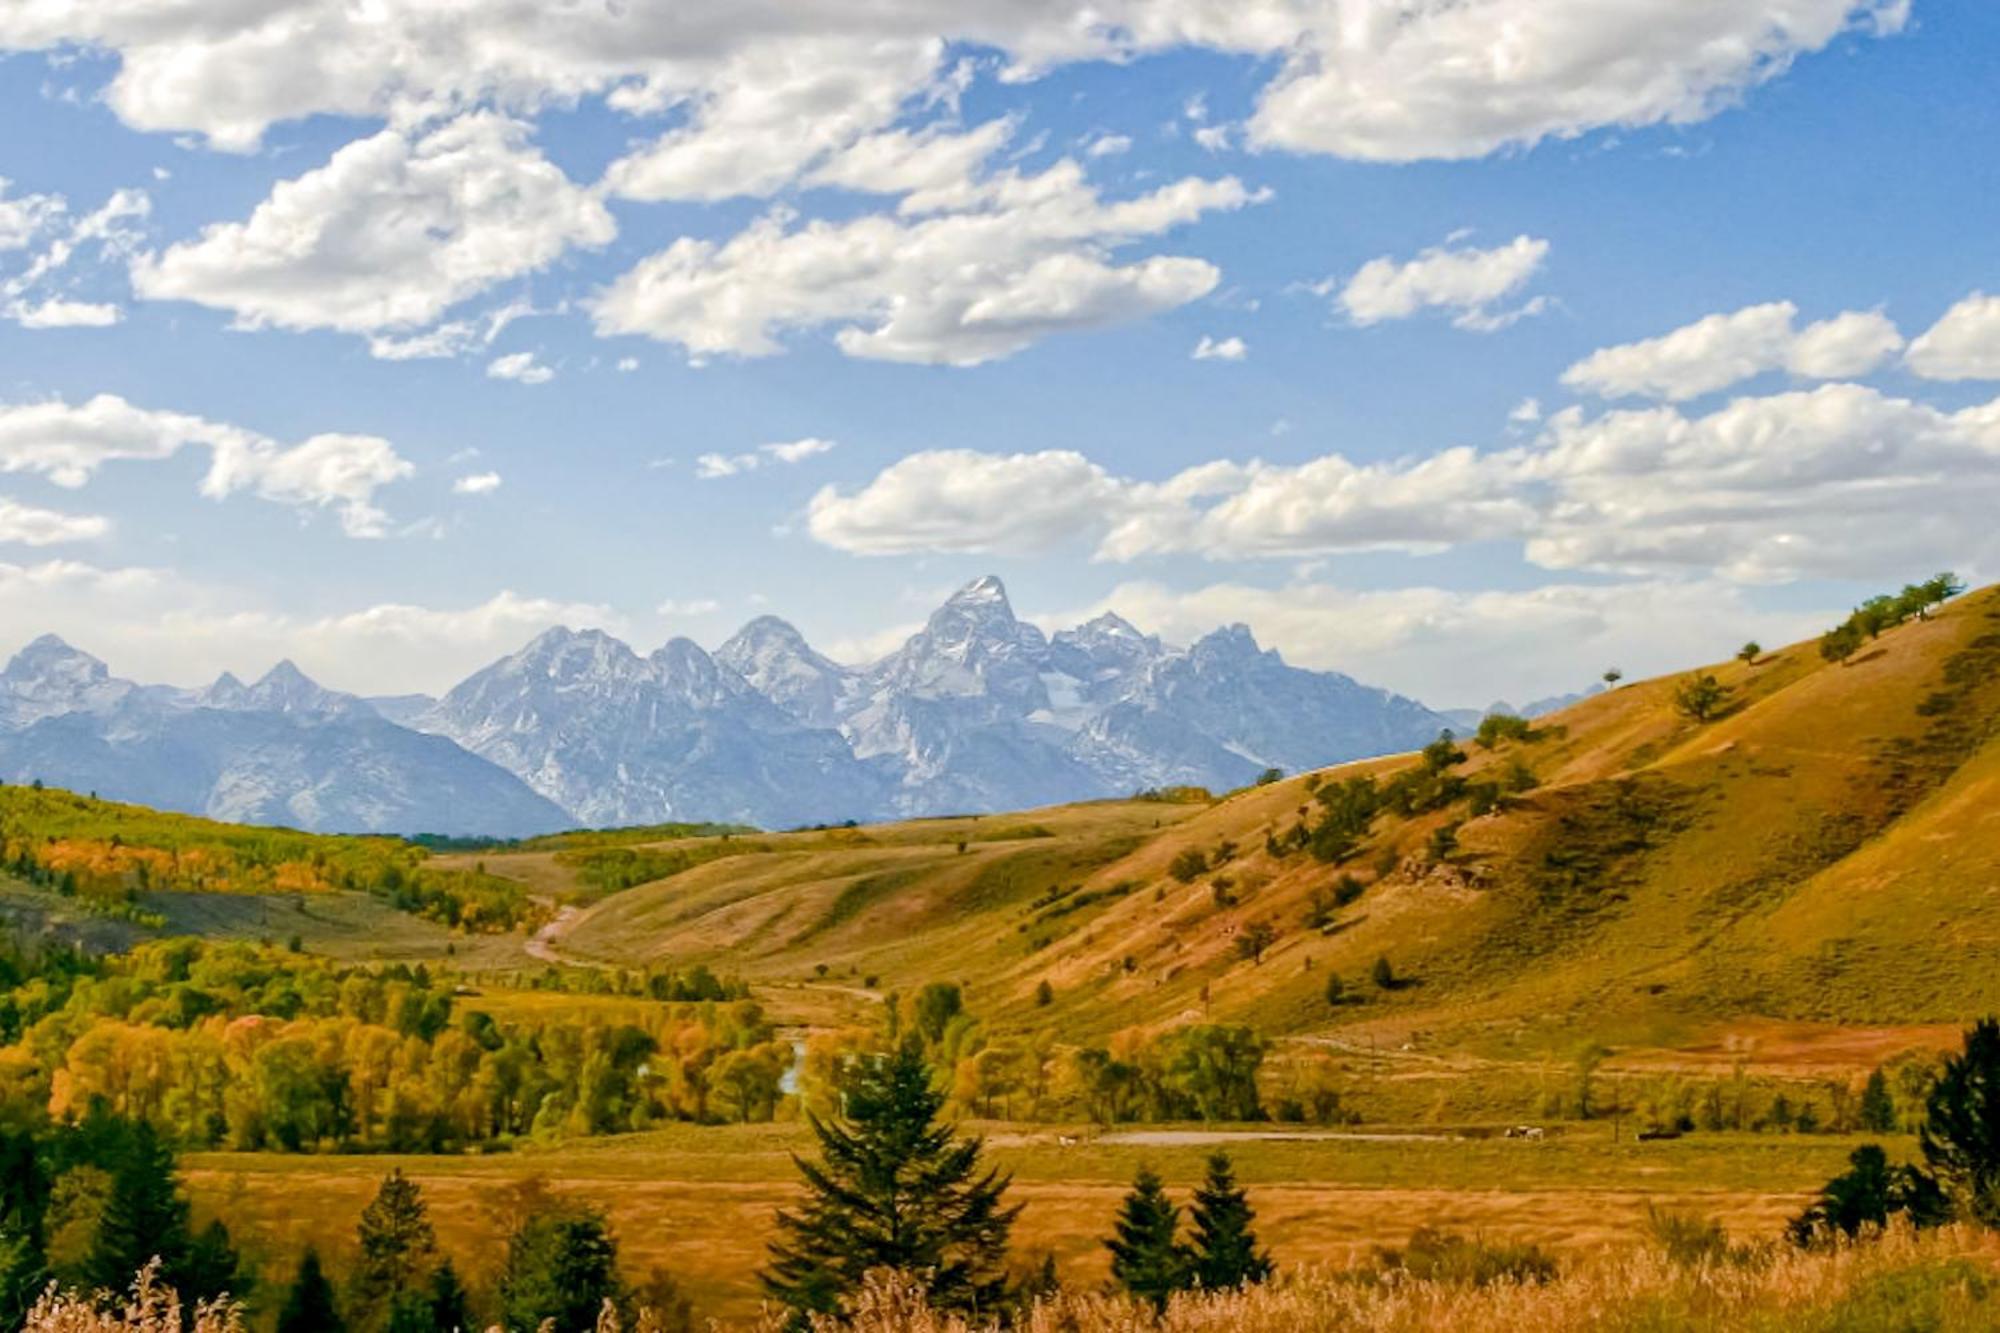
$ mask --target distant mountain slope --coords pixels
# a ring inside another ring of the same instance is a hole
[[[1320,822],[1337,784],[1372,775],[1380,787],[1423,767],[1413,755],[1372,760],[1248,789],[1214,804],[1107,803],[865,828],[842,840],[787,840],[608,898],[577,919],[561,945],[593,959],[727,960],[753,977],[796,978],[824,963],[906,991],[949,970],[1002,1026],[1055,1026],[1069,1039],[1204,1017],[1364,1043],[1446,1043],[1563,1063],[1584,1040],[1700,1043],[1745,1018],[1874,1026],[1892,1051],[1895,1025],[1962,1023],[2000,1004],[2000,592],[1989,588],[1885,633],[1845,665],[1824,661],[1813,643],[1706,668],[1729,693],[1717,717],[1696,722],[1675,707],[1676,677],[1600,692],[1550,717],[1527,739],[1464,747],[1443,788],[1417,786],[1405,813],[1387,801],[1352,843],[1323,860],[1293,835]],[[1276,938],[1258,959],[1237,946],[1247,927],[1261,922]],[[1379,957],[1410,983],[1384,990],[1369,979]],[[1350,999],[1328,1006],[1327,976],[1343,979]],[[1056,997],[1045,1009],[1034,998],[1043,981]],[[1174,870],[1192,852],[1207,868]]]
[[[869,666],[848,667],[816,651],[792,625],[770,615],[751,621],[713,655],[681,638],[646,656],[600,630],[553,629],[435,699],[411,694],[364,699],[323,688],[286,661],[248,685],[228,673],[200,691],[135,685],[55,639],[36,640],[0,676],[0,768],[108,790],[175,809],[324,828],[522,834],[554,826],[724,821],[778,828],[888,817],[989,811],[1116,796],[1167,785],[1237,788],[1273,767],[1290,771],[1423,745],[1450,723],[1418,703],[1332,673],[1294,669],[1234,625],[1177,650],[1110,613],[1051,636],[1016,616],[1000,580],[988,575],[957,591],[897,650]],[[415,743],[411,730],[451,741],[458,752]],[[518,780],[502,784],[474,756]]]
[[[51,637],[38,640],[0,671],[0,699],[11,704],[0,727],[0,779],[20,784],[35,781],[166,809],[238,822],[286,825],[312,831],[521,835],[550,831],[573,822],[563,810],[532,792],[513,775],[440,737],[422,735],[385,721],[358,699],[323,689],[286,662],[250,687],[227,675],[204,691],[177,691],[116,680],[100,661]]]
[[[865,817],[879,807],[880,780],[855,758],[837,732],[803,725],[693,643],[678,638],[645,659],[602,631],[548,630],[520,652],[487,667],[447,693],[419,723],[502,765],[588,825],[653,823],[668,819],[711,819],[771,825]]]

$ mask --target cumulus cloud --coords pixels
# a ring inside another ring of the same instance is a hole
[[[21,504],[0,495],[0,543],[14,543],[31,546],[43,546],[97,539],[107,534],[111,526],[109,520],[100,516],[70,514]]]
[[[200,489],[216,500],[244,490],[268,500],[298,507],[335,507],[349,536],[374,537],[384,533],[386,517],[374,503],[375,492],[415,471],[383,438],[361,435],[321,433],[289,448],[249,430],[187,414],[140,408],[115,395],[102,394],[74,407],[60,400],[0,405],[0,473],[38,473],[66,489],[84,486],[100,467],[116,461],[163,461],[189,446],[207,447],[211,463]]]
[[[764,444],[754,451],[731,455],[712,452],[698,456],[695,463],[697,478],[707,480],[718,479],[757,470],[767,465],[792,465],[814,456],[826,453],[837,447],[835,441],[809,437],[795,441]]]
[[[720,603],[713,599],[699,598],[697,599],[666,599],[659,603],[655,609],[657,614],[671,618],[693,618],[712,614],[720,609]]]
[[[455,494],[474,496],[487,495],[496,492],[502,484],[502,478],[499,473],[490,471],[464,476],[454,481],[452,489]]]
[[[1387,255],[1367,262],[1339,289],[1337,304],[1356,325],[1365,326],[1383,321],[1406,319],[1430,308],[1452,311],[1455,326],[1473,331],[1492,331],[1543,308],[1539,298],[1510,311],[1492,312],[1491,306],[1516,294],[1538,272],[1548,254],[1549,241],[1523,235],[1504,245],[1488,249],[1451,245],[1433,247],[1402,263]]]
[[[1106,514],[1123,503],[1128,486],[1077,452],[1054,450],[1031,454],[997,455],[967,450],[940,450],[913,454],[889,466],[865,487],[848,495],[829,485],[816,494],[807,508],[810,535],[827,545],[858,554],[885,555],[937,551],[977,553],[1030,553],[1067,547],[1102,529]]]
[[[1455,448],[1412,459],[1362,464],[1335,453],[1296,464],[1220,461],[1197,465],[1157,482],[1121,477],[1074,451],[991,454],[960,450],[913,453],[853,491],[827,486],[810,503],[807,526],[815,540],[858,555],[1085,550],[1107,562],[1186,553],[1217,560],[1300,558],[1367,550],[1437,551],[1479,542],[1517,542],[1528,560],[1547,568],[1635,574],[1711,574],[1740,582],[1777,582],[1810,577],[1872,578],[1888,568],[1989,567],[2000,559],[2000,534],[1989,517],[2000,505],[2000,401],[1947,412],[1855,384],[1829,384],[1815,390],[1739,399],[1703,417],[1666,407],[1588,415],[1574,407],[1550,418],[1534,442],[1492,452]]]
[[[1947,381],[2000,379],[2000,297],[1975,292],[1953,306],[1938,322],[1911,343],[1906,358],[1910,369],[1924,378]]]
[[[1612,126],[1683,125],[1706,119],[1736,101],[1745,90],[1780,74],[1801,54],[1818,51],[1845,31],[1895,33],[1907,23],[1908,0],[1645,0],[1616,4],[1579,0],[1361,0],[1321,10],[1307,6],[1285,66],[1265,91],[1249,126],[1253,141],[1264,146],[1386,162],[1471,158]]]
[[[673,74],[616,99],[628,110],[687,100],[690,104],[684,124],[611,164],[604,183],[612,193],[639,200],[712,201],[741,195],[768,196],[796,179],[809,167],[895,120],[905,101],[931,85],[942,49],[936,39],[804,36],[772,39],[740,49],[703,77],[692,96]]]
[[[72,301],[60,298],[50,298],[37,303],[20,303],[9,308],[9,315],[24,328],[35,329],[95,327],[107,327],[119,323],[123,314],[117,305],[106,303]]]
[[[151,200],[143,190],[116,189],[102,206],[79,217],[69,214],[67,201],[58,195],[30,195],[11,200],[6,197],[8,182],[0,177],[0,252],[35,249],[21,269],[0,278],[0,315],[27,329],[105,327],[119,322],[123,313],[115,303],[81,300],[53,291],[79,254],[93,252],[103,261],[119,261],[132,254],[142,239],[140,224],[150,214]]]
[[[1264,645],[1277,648],[1294,664],[1346,673],[1414,695],[1435,706],[1483,706],[1502,699],[1517,705],[1589,687],[1602,669],[1616,664],[1633,678],[1683,669],[1693,660],[1726,658],[1743,641],[1785,642],[1809,636],[1828,624],[1833,609],[1775,612],[1759,609],[1739,586],[1710,579],[1645,580],[1614,585],[1557,583],[1529,590],[1480,592],[1421,586],[1365,591],[1307,578],[1275,587],[1224,581],[1182,590],[1149,580],[1121,583],[1097,602],[1048,619],[1064,626],[1111,609],[1170,642],[1188,642],[1224,623],[1246,622]]]
[[[527,385],[538,385],[553,380],[555,373],[553,369],[538,362],[533,352],[526,351],[500,356],[489,363],[486,369],[487,377],[512,381]]]
[[[441,691],[552,626],[596,627],[629,634],[628,622],[605,606],[503,592],[462,608],[385,603],[313,618],[258,607],[242,590],[195,581],[169,570],[142,567],[104,568],[73,560],[14,565],[0,560],[0,659],[40,633],[54,632],[109,661],[114,670],[178,685],[204,685],[225,669],[250,678],[287,657],[327,685],[363,694]]]
[[[1864,375],[1882,366],[1902,348],[1903,340],[1895,325],[1879,312],[1849,311],[1798,329],[1797,307],[1787,300],[1708,316],[1655,338],[1600,349],[1569,367],[1562,376],[1565,386],[1606,397],[1644,396],[1679,401],[1714,392],[1756,375],[1782,369],[1803,378],[1836,379]]]
[[[785,210],[767,215],[723,244],[685,237],[618,278],[592,306],[599,333],[643,335],[682,346],[692,355],[768,356],[780,352],[785,333],[839,324],[834,341],[849,357],[968,366],[1008,356],[1051,334],[1127,322],[1195,300],[1215,288],[1220,272],[1205,260],[1161,255],[1115,264],[1111,252],[1218,210],[1237,209],[1253,199],[1239,180],[1184,179],[1137,198],[1107,202],[1085,180],[1081,165],[1066,159],[1036,175],[1007,170],[969,187],[954,210],[912,220],[875,214],[844,222],[812,221],[799,226]]]
[[[143,299],[191,301],[230,312],[238,325],[372,333],[417,329],[494,284],[544,268],[571,246],[600,246],[614,237],[615,223],[597,195],[571,182],[529,142],[525,124],[494,112],[474,112],[419,133],[393,127],[340,148],[323,166],[276,185],[245,221],[213,224],[194,239],[134,259],[133,288]],[[413,345],[387,342],[388,355],[413,354]]]
[[[10,196],[12,181],[0,176],[0,251],[24,249],[67,209],[63,196],[47,193],[32,193]]]
[[[1353,0],[1337,5],[1280,0],[1110,0],[1090,8],[1017,0],[974,6],[935,0],[831,0],[811,5],[748,5],[732,0],[582,6],[442,7],[429,0],[304,0],[235,10],[220,22],[210,5],[160,6],[156,0],[41,0],[0,10],[0,47],[93,46],[118,58],[105,100],[128,125],[152,131],[195,131],[222,149],[254,149],[269,125],[319,114],[400,119],[488,101],[523,112],[603,93],[634,115],[683,109],[695,131],[721,140],[781,104],[812,112],[786,124],[793,137],[813,137],[815,119],[858,118],[892,92],[903,55],[952,41],[1004,50],[1017,78],[1068,60],[1115,58],[1188,46],[1284,59],[1249,124],[1259,145],[1373,160],[1463,158],[1610,126],[1685,124],[1708,117],[1845,31],[1892,33],[1906,24],[1909,0],[1628,0]],[[728,169],[689,139],[668,136],[669,179],[712,183]],[[817,71],[816,64],[840,49],[873,50],[883,88]]]
[[[1191,353],[1192,360],[1203,360],[1241,361],[1246,359],[1248,354],[1248,344],[1240,337],[1234,335],[1220,340],[1204,334]]]

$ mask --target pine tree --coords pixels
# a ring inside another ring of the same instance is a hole
[[[1966,1034],[1964,1052],[1948,1059],[1928,1098],[1920,1143],[1928,1166],[1957,1212],[1964,1218],[1988,1227],[2000,1227],[2000,1020],[1982,1019]]]
[[[1877,1067],[1870,1075],[1865,1084],[1859,1105],[1858,1116],[1861,1128],[1874,1133],[1889,1133],[1895,1129],[1895,1112],[1893,1100],[1884,1071]]]
[[[580,1205],[565,1204],[524,1217],[509,1239],[506,1264],[499,1284],[503,1326],[518,1333],[533,1333],[547,1320],[563,1331],[592,1329],[606,1300],[622,1306],[626,1295],[617,1275],[617,1247],[602,1212]]]
[[[1174,1292],[1186,1288],[1192,1278],[1190,1256],[1176,1239],[1181,1211],[1166,1195],[1159,1176],[1148,1167],[1141,1169],[1122,1205],[1112,1238],[1104,1243],[1112,1255],[1111,1274],[1132,1295],[1151,1302],[1157,1310],[1163,1310]]]
[[[17,1329],[48,1279],[43,1228],[51,1183],[45,1162],[31,1133],[9,1133],[0,1129],[0,1326]]]
[[[475,1328],[470,1307],[470,1297],[450,1260],[446,1258],[433,1273],[430,1285],[428,1305],[431,1327],[439,1333],[453,1333]]]
[[[1192,1248],[1194,1277],[1205,1290],[1224,1290],[1264,1281],[1270,1277],[1274,1267],[1267,1253],[1260,1251],[1251,1225],[1256,1216],[1233,1176],[1232,1164],[1227,1154],[1218,1152],[1209,1157],[1206,1180],[1195,1193],[1190,1213],[1194,1234]]]
[[[86,1269],[91,1285],[114,1291],[126,1290],[140,1269],[157,1257],[160,1262],[160,1281],[176,1290],[188,1304],[219,1293],[194,1290],[187,1281],[190,1246],[190,1208],[175,1184],[173,1154],[149,1123],[140,1122],[110,1136],[122,1140],[111,1149],[112,1183]]]
[[[353,1278],[351,1314],[356,1328],[374,1330],[407,1326],[409,1312],[402,1307],[414,1305],[410,1298],[422,1295],[421,1283],[435,1255],[435,1237],[418,1187],[396,1168],[383,1181],[376,1196],[363,1211],[356,1231],[359,1253]]]
[[[808,1116],[820,1148],[819,1162],[793,1158],[806,1182],[807,1198],[799,1209],[778,1214],[780,1237],[770,1248],[771,1261],[762,1278],[766,1292],[797,1312],[831,1313],[873,1268],[891,1268],[922,1277],[934,1308],[970,1312],[999,1310],[1007,1298],[1006,1256],[1009,1233],[1020,1208],[1002,1205],[1008,1180],[994,1171],[979,1172],[982,1140],[956,1137],[951,1126],[936,1122],[945,1097],[934,1089],[918,1038],[913,1033],[888,1054],[862,1057],[841,1078],[841,1111],[831,1120]]]
[[[296,1276],[277,1320],[276,1333],[345,1333],[335,1302],[333,1288],[325,1275],[316,1249],[309,1246],[301,1257]]]

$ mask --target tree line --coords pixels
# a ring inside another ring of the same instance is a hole
[[[1880,637],[1882,633],[1912,619],[1927,620],[1934,610],[1966,590],[1966,585],[1954,574],[1944,571],[1920,583],[1907,585],[1899,593],[1874,595],[1856,607],[1846,620],[1823,634],[1819,642],[1819,650],[1824,660],[1845,664],[1867,643]]]
[[[291,830],[233,825],[87,797],[39,785],[0,785],[0,872],[97,907],[139,906],[151,891],[308,895],[337,890],[368,892],[402,910],[470,931],[505,931],[536,922],[545,912],[519,883],[475,869],[445,869],[432,864],[427,850],[395,838],[305,834]]]
[[[119,959],[91,960],[57,951],[34,963],[8,957],[0,970],[18,979],[0,1000],[0,1107],[78,1117],[98,1106],[150,1125],[181,1147],[304,1151],[329,1148],[427,1152],[513,1140],[626,1132],[673,1120],[702,1122],[768,1120],[777,1113],[792,1054],[753,1001],[648,1004],[620,1022],[589,1016],[502,1022],[480,1008],[458,1009],[452,975],[399,965],[363,968],[246,944],[178,940],[144,944]],[[654,973],[654,982],[671,990],[674,974]]]

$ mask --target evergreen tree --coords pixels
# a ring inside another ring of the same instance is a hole
[[[1990,1017],[1979,1021],[1966,1035],[1964,1051],[1948,1059],[1927,1100],[1921,1144],[1927,1164],[1956,1211],[1966,1219],[1988,1227],[2000,1227],[2000,1021]]]
[[[174,1289],[186,1304],[211,1299],[236,1286],[236,1257],[221,1223],[213,1223],[197,1238],[192,1234],[189,1205],[176,1182],[174,1154],[149,1122],[115,1123],[97,1142],[108,1152],[112,1181],[85,1270],[91,1285],[114,1291],[125,1290],[140,1269],[157,1257],[161,1283]]]
[[[585,1333],[594,1328],[605,1301],[623,1304],[625,1292],[617,1277],[616,1245],[602,1211],[581,1205],[565,1204],[524,1216],[510,1238],[500,1286],[502,1324],[514,1333],[534,1333],[546,1319],[560,1333]]]
[[[998,1311],[1006,1302],[1006,1243],[1019,1208],[1002,1205],[1008,1179],[991,1170],[979,1172],[982,1140],[956,1137],[951,1126],[936,1121],[945,1098],[935,1089],[914,1033],[889,1054],[860,1057],[840,1079],[841,1111],[830,1121],[808,1115],[820,1149],[819,1162],[793,1158],[806,1182],[807,1198],[799,1209],[778,1214],[780,1237],[770,1248],[771,1261],[762,1278],[767,1293],[797,1312],[832,1313],[871,1269],[890,1268],[923,1277],[933,1307],[956,1311]]]
[[[1163,1310],[1174,1292],[1188,1287],[1192,1276],[1190,1256],[1176,1238],[1181,1211],[1168,1197],[1157,1174],[1147,1167],[1140,1170],[1115,1222],[1113,1237],[1104,1243],[1111,1254],[1112,1277],[1131,1294],[1152,1303],[1156,1310]]]
[[[0,1326],[17,1329],[47,1280],[43,1227],[51,1183],[38,1146],[31,1134],[0,1131]]]
[[[433,1273],[429,1293],[430,1326],[439,1333],[454,1333],[475,1328],[470,1306],[470,1297],[450,1260],[446,1258]]]
[[[396,1168],[383,1181],[376,1196],[363,1211],[357,1228],[358,1256],[352,1280],[351,1316],[358,1330],[406,1329],[410,1310],[424,1294],[421,1285],[435,1255],[435,1237],[418,1187]]]
[[[1789,1224],[1793,1241],[1804,1245],[1825,1232],[1838,1231],[1851,1238],[1865,1226],[1881,1227],[1893,1213],[1904,1213],[1918,1227],[1936,1226],[1948,1219],[1949,1207],[1933,1178],[1910,1166],[1891,1166],[1881,1146],[1868,1143],[1852,1151],[1849,1172],[1828,1181],[1817,1201]]]
[[[1268,1280],[1274,1268],[1268,1254],[1259,1250],[1252,1226],[1255,1214],[1234,1178],[1229,1155],[1219,1152],[1209,1157],[1206,1180],[1196,1191],[1190,1211],[1194,1234],[1192,1248],[1194,1278],[1207,1290],[1231,1289]]]
[[[276,1333],[344,1333],[344,1326],[336,1307],[333,1289],[324,1272],[316,1249],[309,1245],[301,1258],[295,1278],[277,1320]]]
[[[1861,1128],[1873,1133],[1890,1133],[1896,1128],[1894,1103],[1884,1071],[1878,1067],[1870,1075],[1865,1084],[1859,1105],[1858,1117]]]

